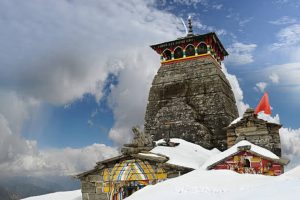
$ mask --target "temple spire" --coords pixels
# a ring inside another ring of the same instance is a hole
[[[194,36],[193,32],[192,21],[191,16],[189,16],[188,19],[188,32],[187,36]]]

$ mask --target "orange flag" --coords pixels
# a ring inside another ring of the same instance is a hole
[[[258,114],[259,112],[264,111],[265,114],[267,114],[271,115],[271,108],[269,102],[268,94],[269,93],[265,92],[258,105],[255,110],[255,114]]]

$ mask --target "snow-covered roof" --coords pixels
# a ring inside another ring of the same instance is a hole
[[[170,159],[165,163],[181,166],[195,169],[200,168],[205,161],[212,156],[219,153],[220,151],[216,149],[211,150],[211,151],[204,148],[200,146],[186,141],[182,139],[171,138],[171,142],[178,143],[180,144],[177,146],[172,147],[168,146],[157,146],[153,149],[150,152],[163,155],[168,157]],[[162,141],[164,140],[158,140],[156,144],[164,142]]]
[[[257,117],[260,119],[264,120],[270,123],[280,124],[279,117],[280,116],[276,115],[273,117],[270,115],[265,114],[264,112],[259,112],[261,113],[258,113]]]
[[[265,112],[261,112],[257,114],[257,118],[268,122],[268,123],[279,124],[280,124],[279,116],[277,115],[276,115],[273,117],[270,115],[263,113]],[[239,117],[237,118],[230,123],[228,127],[229,127],[234,124],[236,124],[240,121],[241,121],[243,117]]]
[[[239,117],[237,118],[230,123],[229,126],[230,126],[239,122],[242,118],[243,117]]]
[[[251,146],[250,151],[257,154],[267,158],[278,160],[280,159],[279,157],[270,151],[266,149],[253,144],[251,142],[244,140],[242,140],[228,149],[214,156],[209,159],[203,164],[202,168],[206,169],[212,165],[225,159],[230,156],[235,154],[239,152],[239,148],[237,147],[247,146]]]
[[[139,155],[150,157],[161,158],[162,158],[162,156],[152,153],[139,153]]]

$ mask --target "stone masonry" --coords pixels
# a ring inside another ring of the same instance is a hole
[[[211,56],[205,56],[172,63],[163,63],[154,78],[149,94],[148,103],[145,118],[145,133],[153,136],[155,141],[162,138],[174,137],[183,139],[200,145],[206,148],[210,149],[215,147],[221,150],[227,150],[226,133],[223,128],[228,126],[231,122],[238,117],[238,113],[233,93],[229,83],[221,69],[220,65],[215,62]]]
[[[253,109],[248,108],[241,119],[237,122],[232,124],[226,128],[227,132],[227,138],[228,148],[232,146],[242,140],[246,140],[261,147],[265,148],[271,151],[277,155],[277,156],[281,157],[281,145],[280,141],[279,130],[282,126],[280,124],[272,123],[266,121],[258,118]]]

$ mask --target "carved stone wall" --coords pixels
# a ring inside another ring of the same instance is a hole
[[[167,137],[177,137],[200,145],[210,149],[215,147],[221,150],[227,149],[226,134],[223,128],[229,125],[231,121],[238,117],[238,113],[233,93],[229,83],[224,74],[221,70],[219,65],[215,63],[211,57],[199,57],[201,58],[162,65],[155,76],[149,93],[148,102],[145,118],[145,133],[153,135],[155,140]]]

